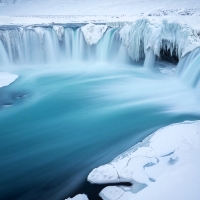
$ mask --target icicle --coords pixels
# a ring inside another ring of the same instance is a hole
[[[161,23],[153,23],[146,19],[141,19],[136,21],[131,25],[127,25],[122,28],[120,32],[121,39],[127,50],[131,58],[136,61],[142,58],[142,52],[145,52],[150,47],[151,47],[155,55],[160,56],[160,51],[167,48],[170,52],[171,56],[175,50],[176,55],[180,58],[190,52],[196,48],[200,46],[200,40],[196,32],[186,25],[179,24],[173,22],[171,23],[164,19]]]

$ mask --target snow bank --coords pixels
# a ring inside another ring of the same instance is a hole
[[[75,197],[66,199],[67,200],[88,200],[87,196],[84,194],[81,194],[77,195]]]
[[[196,48],[200,46],[200,39],[196,31],[189,27],[188,25],[173,21],[166,20],[158,21],[153,21],[145,18],[143,19],[139,19],[135,21],[132,25],[127,25],[122,28],[120,32],[120,36],[124,45],[125,45],[129,54],[132,59],[137,61],[142,58],[144,58],[148,48],[151,48],[154,52],[155,55],[160,56],[161,49],[170,50],[171,55],[174,50],[179,58],[182,57]]]
[[[0,72],[0,88],[6,86],[10,85],[11,83],[15,81],[18,77],[18,75],[8,73],[4,72]]]
[[[82,31],[85,39],[87,43],[87,44],[92,45],[98,43],[98,42],[103,36],[108,27],[105,25],[95,25],[91,23],[88,24],[82,27],[81,28]]]
[[[98,183],[129,182],[133,184],[131,187],[124,187],[110,186],[101,191],[100,196],[106,200],[112,200],[116,199],[123,200],[133,199],[131,200],[160,199],[167,199],[165,200],[174,199],[178,200],[187,199],[200,199],[200,194],[197,187],[199,182],[200,173],[199,169],[200,165],[200,121],[192,122],[187,121],[182,123],[174,124],[160,129],[151,135],[142,142],[138,144],[126,152],[122,154],[109,163],[93,170],[88,176],[88,180],[92,183]],[[146,186],[136,191],[135,188],[139,184]],[[179,186],[179,192],[175,190]]]

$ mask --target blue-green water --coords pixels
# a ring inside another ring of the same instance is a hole
[[[22,200],[27,199],[52,200],[63,199],[78,192],[81,185],[85,184],[87,175],[93,168],[111,161],[114,157],[126,150],[160,127],[176,122],[187,120],[200,119],[198,108],[199,104],[193,90],[183,85],[176,76],[163,75],[157,72],[150,72],[142,68],[129,65],[99,64],[88,64],[78,63],[67,66],[40,66],[32,68],[15,69],[14,73],[19,74],[20,78],[8,87],[1,88],[0,115],[0,199],[4,200],[17,199]],[[90,193],[90,200],[95,199]],[[88,191],[92,192],[92,185]]]

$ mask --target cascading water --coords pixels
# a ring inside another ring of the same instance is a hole
[[[199,103],[193,95],[192,91],[178,80],[176,76],[168,76],[163,74],[155,73],[145,69],[153,67],[155,59],[154,51],[149,49],[146,54],[144,68],[135,67],[134,63],[129,63],[130,59],[125,48],[130,48],[129,53],[134,58],[141,59],[144,55],[144,44],[140,40],[140,34],[134,33],[134,39],[127,33],[126,47],[122,44],[119,28],[108,28],[97,44],[88,45],[85,40],[84,35],[79,26],[50,25],[48,26],[16,27],[0,27],[0,63],[1,69],[14,71],[20,78],[8,87],[0,88],[0,155],[2,159],[0,163],[0,198],[4,199],[31,200],[40,199],[61,200],[79,193],[86,193],[90,200],[99,200],[98,194],[103,187],[91,185],[86,182],[87,175],[94,168],[108,162],[116,156],[140,141],[158,128],[176,122],[199,119]],[[189,73],[193,74],[193,68],[198,62],[199,49],[198,49],[182,59],[179,65],[180,73],[184,75],[188,69]],[[24,69],[16,66],[25,65]],[[34,65],[31,69],[25,66]],[[196,81],[192,81],[192,85],[196,85]],[[185,67],[181,66],[185,62]],[[70,67],[65,67],[67,63]],[[42,66],[51,66],[46,68]]]
[[[155,61],[156,56],[155,55],[152,49],[150,48],[149,47],[146,53],[144,64],[144,67],[150,69],[152,69],[154,67]]]
[[[88,45],[85,40],[82,32],[80,27],[76,27],[70,28],[61,26],[58,28],[54,26],[52,27],[26,27],[24,28],[12,27],[8,30],[0,29],[0,53],[1,57],[0,64],[3,64],[9,62],[9,64],[43,64],[76,61],[98,61],[105,62],[109,60],[119,60],[124,61],[128,59],[125,48],[121,43],[119,35],[117,28],[112,28],[108,29],[103,38],[97,44],[93,45]],[[59,30],[60,27],[62,31]]]
[[[199,87],[200,83],[200,48],[198,48],[189,53],[181,59],[177,67],[177,72],[178,74],[184,82],[186,84],[194,88],[195,88]]]

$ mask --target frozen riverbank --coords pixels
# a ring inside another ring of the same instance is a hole
[[[174,199],[178,200],[185,199],[192,199],[196,200],[200,198],[198,187],[198,185],[200,174],[199,170],[200,162],[199,156],[200,154],[200,121],[193,122],[185,122],[168,126],[160,129],[132,148],[119,156],[109,163],[93,170],[88,177],[88,182],[100,184],[105,183],[130,182],[134,184],[130,187],[121,187],[111,186],[104,188],[100,194],[103,200],[114,200],[118,199],[121,200],[134,199],[138,200],[153,199]],[[179,185],[179,191],[176,190]]]

